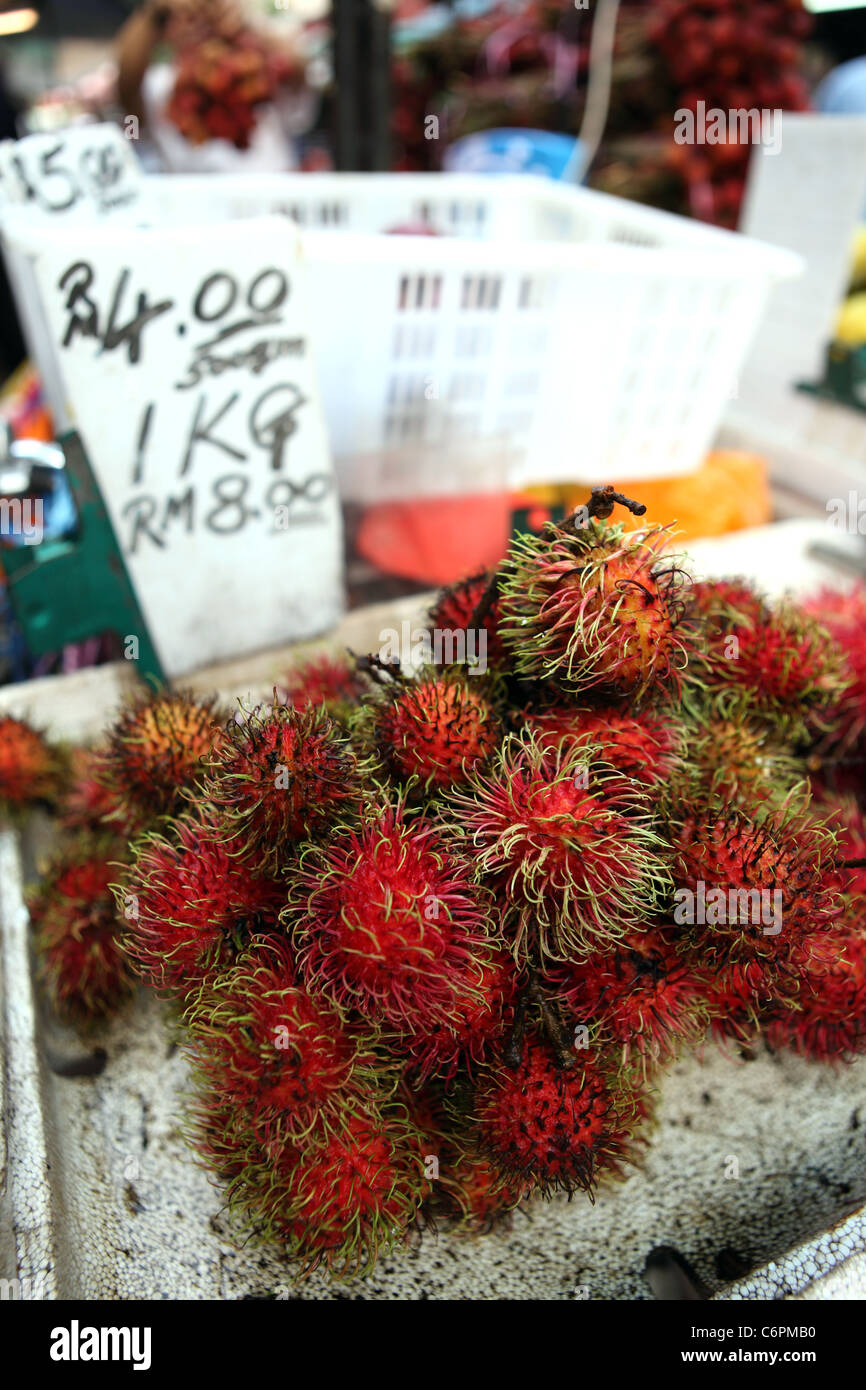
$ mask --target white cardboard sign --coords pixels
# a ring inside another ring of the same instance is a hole
[[[42,133],[0,143],[0,178],[8,202],[13,205],[24,205],[50,218],[97,217],[129,212],[139,200],[144,176],[130,142],[114,124],[101,123],[70,127],[51,133]]]
[[[342,610],[340,515],[308,335],[303,262],[297,233],[285,219],[271,217],[207,227],[136,230],[64,224],[62,236],[42,227],[29,233],[36,275],[57,350],[71,417],[78,427],[105,499],[120,546],[166,671],[174,677],[209,662],[320,633],[334,623]]]

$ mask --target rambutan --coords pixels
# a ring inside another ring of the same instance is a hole
[[[162,691],[132,700],[121,712],[110,729],[99,759],[99,778],[113,798],[115,809],[143,826],[157,817],[176,814],[184,807],[186,794],[194,788],[220,735],[220,727],[213,699],[199,699],[185,692]]]
[[[349,1115],[338,1125],[323,1124],[297,1147],[290,1142],[273,1142],[263,1149],[218,1097],[206,1093],[194,1103],[191,1138],[200,1156],[228,1184],[229,1206],[254,1235],[284,1243],[290,1257],[301,1262],[306,1273],[323,1262],[335,1277],[370,1272],[378,1255],[404,1243],[430,1187],[423,1170],[421,1136],[398,1106]]]
[[[537,941],[544,956],[565,959],[617,942],[653,911],[658,901],[669,894],[671,883],[664,859],[666,847],[655,833],[638,783],[624,798],[622,777],[596,756],[592,746],[561,746],[545,753],[532,736],[509,735],[488,775],[474,775],[467,790],[453,792],[448,803],[460,835],[476,858],[482,876],[490,882],[507,920],[516,924],[516,947]]]
[[[620,1047],[624,1064],[629,1064],[635,1052],[642,1060],[657,1063],[674,1058],[684,1045],[696,1045],[705,1033],[709,1015],[704,993],[704,981],[676,949],[671,932],[656,927],[632,933],[613,951],[595,953],[583,961],[551,965],[545,976],[575,1023],[600,1025],[603,1036]]]
[[[101,756],[97,750],[81,747],[72,750],[70,758],[70,773],[60,804],[62,825],[69,830],[110,831],[119,835],[126,828],[118,810],[115,796],[103,783],[100,776]]]
[[[804,950],[808,942],[819,945],[819,936],[831,926],[840,905],[834,882],[838,861],[835,837],[829,826],[812,817],[790,798],[778,808],[763,807],[753,814],[732,805],[720,810],[696,807],[674,832],[675,923],[681,926],[702,962],[710,969],[763,965],[777,997],[795,991],[801,967],[796,953]]]
[[[862,760],[866,762],[866,582],[861,581],[851,588],[842,591],[824,590],[803,604],[804,611],[827,631],[840,651],[849,684],[840,697],[836,715],[836,731],[831,743],[835,750],[846,755],[858,750]]]
[[[9,715],[1,715],[0,720],[0,809],[4,814],[14,816],[38,803],[54,804],[61,791],[63,767],[58,752],[51,748],[44,735],[30,724]]]
[[[450,642],[456,642],[456,634],[471,634],[469,641],[464,636],[464,644],[467,656],[472,656],[479,666],[484,662],[487,668],[502,668],[505,663],[505,652],[498,628],[500,613],[499,604],[495,595],[487,596],[490,577],[485,571],[470,576],[441,592],[429,613],[428,627],[435,651],[437,633],[444,651]],[[484,605],[486,609],[477,623],[475,615]]]
[[[685,747],[680,769],[680,795],[688,805],[696,795],[702,798],[718,796],[725,800],[751,802],[784,798],[806,775],[806,763],[794,753],[773,724],[755,714],[748,699],[738,692],[716,695],[694,712],[685,726]]]
[[[463,1153],[456,1156],[443,1176],[448,1202],[446,1212],[456,1224],[457,1231],[469,1234],[486,1234],[506,1220],[531,1192],[533,1184],[504,1178],[494,1165],[481,1154]]]
[[[192,812],[171,822],[164,833],[149,832],[132,844],[132,862],[124,882],[114,887],[119,910],[126,921],[125,948],[145,981],[182,999],[213,972],[228,965],[252,936],[277,928],[277,916],[285,900],[283,885],[240,864],[219,841],[213,820]]]
[[[325,845],[308,844],[288,877],[289,905],[282,917],[293,938],[303,978],[314,993],[323,992],[339,1006],[352,1007],[369,1021],[414,1034],[440,1026],[457,1032],[473,990],[481,999],[485,963],[491,959],[490,899],[474,882],[470,866],[453,853],[444,834],[423,815],[409,819],[401,803],[374,808],[359,826],[336,829]]]
[[[121,930],[110,885],[117,872],[112,861],[119,847],[108,838],[84,835],[71,842],[64,852],[52,863],[29,902],[40,974],[55,1011],[62,1017],[79,1022],[113,1013],[132,991],[134,982],[120,944]]]
[[[833,730],[848,682],[842,655],[827,632],[789,600],[770,608],[755,594],[751,603],[711,605],[704,624],[704,640],[693,662],[695,675],[712,690],[737,689],[759,715],[772,720],[785,737],[804,743]]]
[[[287,940],[273,936],[254,942],[232,965],[210,980],[185,1010],[193,1063],[200,1083],[246,1117],[257,1137],[287,1136],[295,1143],[325,1114],[340,1115],[369,1100],[387,1075],[387,1066],[373,1055],[371,1040],[359,1038],[331,1004],[320,997],[313,999],[296,981],[295,965]]]
[[[328,713],[334,718],[341,718],[359,701],[364,692],[364,686],[353,658],[322,654],[313,657],[290,670],[284,678],[283,687],[286,703],[296,708],[324,705]]]
[[[506,1035],[513,1021],[518,982],[517,972],[513,959],[502,949],[494,955],[475,964],[464,983],[455,980],[455,997],[452,1022],[423,1028],[420,1032],[397,1036],[393,1043],[397,1052],[407,1057],[409,1070],[418,1082],[433,1076],[443,1083],[452,1080],[461,1064],[470,1068],[482,1061]]]
[[[597,1181],[606,1173],[619,1174],[621,1161],[627,1157],[629,1133],[635,1117],[635,1102],[630,1085],[614,1081],[596,1055],[575,1053],[575,1065],[562,1068],[550,1047],[533,1031],[525,1037],[520,1063],[514,1071],[498,1066],[483,1073],[475,1089],[471,1109],[473,1130],[482,1154],[511,1182],[529,1184],[544,1193],[583,1190],[592,1195]]]
[[[621,526],[593,520],[586,527],[568,532],[548,526],[542,536],[518,536],[511,544],[500,571],[500,634],[519,676],[545,678],[571,695],[591,690],[640,699],[654,684],[676,678],[687,656],[676,630],[680,615],[680,573],[670,561],[663,569],[658,552],[667,535],[663,527],[626,535]]]
[[[396,682],[382,691],[378,699],[366,708],[363,723],[371,725],[372,738],[379,754],[391,774],[400,780],[416,779],[424,791],[440,790],[465,782],[472,771],[489,760],[501,740],[502,729],[485,683],[478,677],[468,677],[456,669],[438,671],[428,668],[412,680]]]
[[[276,700],[272,704],[243,710],[227,726],[225,736],[214,751],[204,783],[205,794],[218,813],[221,835],[234,854],[263,866],[282,867],[299,840],[323,831],[338,815],[360,810],[364,796],[363,771],[345,733],[320,706],[296,708]]]
[[[325,1131],[318,1143],[305,1145],[289,1179],[290,1201],[284,1217],[276,1217],[280,1226],[284,1220],[291,1253],[310,1269],[323,1260],[331,1273],[343,1275],[369,1272],[379,1254],[405,1242],[423,1201],[429,1193],[429,1183],[424,1175],[421,1137],[410,1123],[393,1112],[383,1118],[352,1115],[341,1129]]]
[[[786,1048],[820,1061],[841,1061],[866,1052],[866,918],[861,900],[849,906],[845,919],[832,929],[824,946],[832,947],[832,958],[814,969],[808,962],[803,971],[801,987],[793,1008],[779,1003],[767,1010],[763,1020],[767,1040],[772,1048]]]
[[[590,743],[608,764],[627,776],[651,787],[659,787],[667,782],[678,765],[682,735],[680,726],[668,715],[647,711],[631,714],[612,708],[580,709],[562,705],[527,713],[526,726],[536,734],[540,748],[553,749],[565,741]]]

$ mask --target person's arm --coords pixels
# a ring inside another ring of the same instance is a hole
[[[142,96],[142,82],[146,71],[151,62],[154,49],[164,36],[172,14],[172,6],[160,0],[150,0],[135,11],[120,31],[117,47],[118,71],[118,96],[123,113],[144,119]]]

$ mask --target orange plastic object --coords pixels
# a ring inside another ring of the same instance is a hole
[[[488,493],[381,503],[366,509],[355,541],[359,554],[381,571],[432,586],[449,584],[470,573],[497,564],[504,554],[509,539],[512,499],[509,494]]]
[[[630,529],[637,529],[648,524],[676,522],[672,532],[677,541],[713,536],[767,523],[773,516],[766,461],[759,456],[740,451],[719,450],[710,453],[696,473],[665,479],[645,480],[609,479],[618,490],[644,504],[648,511],[640,518],[633,518],[621,508],[616,508],[616,517]],[[587,499],[590,490],[585,484],[564,488],[566,507],[570,512]]]

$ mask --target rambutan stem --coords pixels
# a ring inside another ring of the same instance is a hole
[[[368,675],[376,684],[387,685],[391,682],[405,683],[406,678],[398,662],[387,662],[375,654],[357,656],[351,649],[346,649],[355,662],[358,672]]]
[[[542,991],[535,973],[530,970],[527,986],[521,992],[516,1003],[514,1022],[504,1055],[505,1065],[513,1071],[519,1066],[522,1058],[528,1008],[530,1002],[537,1008],[547,1038],[561,1068],[568,1069],[574,1065],[575,1058],[568,1033],[556,1011]]]
[[[616,491],[611,484],[606,486],[593,488],[588,502],[577,508],[574,513],[560,524],[559,530],[571,534],[584,527],[588,518],[607,519],[611,515],[616,504],[623,506],[636,516],[643,516],[646,511],[646,506]],[[580,520],[580,529],[577,524],[578,516]]]

